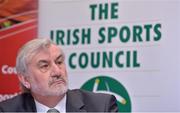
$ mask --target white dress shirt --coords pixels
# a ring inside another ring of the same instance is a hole
[[[54,108],[56,109],[61,113],[66,113],[66,94],[62,99]],[[36,100],[34,98],[36,107],[37,110],[37,113],[46,113],[50,108],[49,107],[44,105],[40,103]]]

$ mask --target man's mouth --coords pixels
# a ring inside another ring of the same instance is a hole
[[[49,82],[49,86],[53,85],[64,84],[65,84],[65,80],[61,78],[57,78],[59,79],[53,79]]]
[[[60,79],[61,80],[57,80],[52,83],[54,84],[60,84],[65,83],[64,80]]]

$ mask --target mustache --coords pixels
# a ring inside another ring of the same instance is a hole
[[[62,80],[65,84],[66,82],[67,81],[65,77],[63,77],[60,75],[53,75],[55,76],[51,76],[51,77],[48,84],[50,85],[48,86],[50,86],[57,81],[61,80],[61,82]]]

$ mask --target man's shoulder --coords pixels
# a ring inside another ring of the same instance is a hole
[[[8,99],[1,102],[0,101],[0,106],[8,104],[12,104],[10,103],[15,102],[18,100],[22,100],[20,99],[24,97],[24,94],[18,94],[18,95],[13,97],[13,98]]]
[[[73,95],[75,95],[75,97],[81,97],[84,101],[91,102],[93,101],[98,102],[96,101],[102,102],[107,100],[105,99],[109,100],[113,98],[115,99],[116,98],[112,95],[101,93],[95,93],[93,92],[80,89],[75,89],[67,91]]]
[[[94,111],[99,112],[112,112],[110,111],[117,112],[118,110],[117,103],[115,102],[117,102],[116,98],[112,95],[101,93],[96,93],[92,92],[79,89],[74,89],[76,90],[69,90],[68,93],[68,97],[71,101],[72,102],[80,103],[82,104],[83,102],[84,108],[87,110],[85,111],[96,112]]]
[[[0,112],[1,110],[4,111],[11,111],[11,108],[13,110],[18,108],[19,106],[23,106],[24,105],[26,100],[30,99],[33,97],[28,93],[22,93],[24,94],[20,94],[10,99],[8,99],[4,101],[0,102]]]

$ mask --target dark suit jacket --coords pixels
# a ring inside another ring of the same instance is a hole
[[[104,94],[99,94],[81,90],[77,89],[75,90],[68,90],[67,95],[66,108],[66,112],[114,112],[118,111],[118,109],[115,97],[110,95]],[[10,99],[0,103],[0,112],[36,112],[36,108],[34,100],[31,94],[29,93],[24,93],[22,94],[17,96],[12,99]]]

